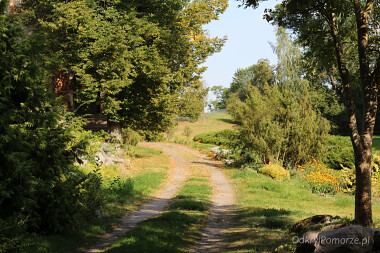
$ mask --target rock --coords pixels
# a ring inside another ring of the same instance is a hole
[[[233,164],[234,161],[232,160],[226,160],[224,161],[225,165],[227,165],[228,166]]]
[[[102,150],[106,153],[110,152],[110,151],[109,148],[110,150],[109,144],[105,143],[103,143],[101,149]]]
[[[380,251],[380,229],[378,228],[374,228],[372,229],[374,242],[373,250],[376,251]]]
[[[297,233],[302,232],[302,230],[309,226],[316,225],[326,224],[330,223],[335,219],[339,219],[339,217],[334,217],[330,215],[317,215],[310,217],[300,221],[293,225],[290,229],[291,232]]]
[[[233,153],[229,150],[225,149],[221,149],[216,153],[219,157],[224,158],[226,158]]]
[[[219,147],[218,146],[216,147],[211,148],[211,150],[210,151],[214,153],[217,153],[219,151]]]
[[[317,239],[319,232],[317,231],[311,231],[303,234],[302,237],[298,238],[299,237],[294,237],[293,240],[294,243],[297,243],[297,247],[295,253],[309,253],[314,252],[315,248],[315,243]]]
[[[113,163],[124,163],[125,161],[125,159],[123,158],[109,157],[108,156],[108,160],[112,162]]]
[[[336,229],[344,227],[349,226],[351,225],[346,223],[344,224],[335,224],[329,225],[325,227],[323,227],[320,231],[320,232],[329,231],[335,229]]]
[[[352,225],[354,226],[349,226],[319,233],[317,240],[315,244],[315,248],[314,252],[317,253],[368,253],[372,252],[373,245],[374,243],[372,230],[369,228],[356,225]]]

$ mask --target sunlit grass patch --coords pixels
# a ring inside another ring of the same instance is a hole
[[[348,220],[352,220],[354,216],[354,196],[341,194],[333,195],[329,196],[317,194],[313,194],[310,185],[306,182],[300,179],[293,178],[288,180],[278,181],[252,171],[244,171],[237,169],[229,169],[225,171],[230,177],[236,188],[238,203],[238,214],[235,221],[235,227],[230,232],[227,252],[272,252],[281,245],[292,244],[291,240],[293,235],[289,233],[289,228],[295,223],[305,218],[315,215],[322,214],[328,214],[334,216],[339,216]],[[373,213],[376,221],[380,219],[376,215],[380,210],[380,205],[377,203],[373,203]]]
[[[178,126],[176,127],[174,132],[174,136],[184,136],[184,131],[185,127],[190,127],[191,131],[191,138],[196,135],[203,133],[212,132],[227,129],[232,129],[235,125],[235,124],[232,118],[228,113],[222,112],[217,112],[215,113],[210,113],[206,114],[205,118],[201,118],[196,122],[193,123],[189,122],[180,122]]]

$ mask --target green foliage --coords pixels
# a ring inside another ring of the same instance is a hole
[[[122,203],[126,203],[134,194],[134,184],[133,179],[129,178],[125,179],[120,179],[122,178],[118,177],[117,178],[113,180],[107,188],[106,191],[107,201],[112,202]]]
[[[342,188],[343,192],[349,193],[353,193],[355,192],[356,184],[355,165],[351,167],[342,167],[341,174],[341,180]],[[380,157],[377,155],[373,155],[371,162],[371,177],[372,187],[374,188],[373,193],[376,197],[379,193],[380,185]]]
[[[241,149],[241,153],[250,154],[255,153],[264,161],[268,158],[276,163],[292,166],[306,162],[312,156],[317,157],[321,154],[329,129],[329,124],[319,113],[315,111],[311,102],[308,83],[302,76],[302,68],[298,66],[300,54],[293,53],[298,50],[289,39],[283,39],[290,37],[280,28],[277,34],[278,44],[275,51],[281,60],[276,68],[281,69],[281,76],[278,72],[273,83],[265,82],[269,76],[269,63],[259,64],[255,67],[263,71],[257,71],[260,82],[253,83],[241,88],[242,90],[231,94],[227,108],[239,125],[239,133],[237,138],[236,149]],[[288,59],[284,56],[292,54]]]
[[[178,115],[179,117],[188,118],[190,122],[194,122],[198,120],[201,114],[204,110],[205,104],[205,100],[207,95],[208,89],[203,88],[203,82],[201,82],[196,86],[198,87],[192,86],[194,87],[187,88],[182,92],[180,96],[179,107],[179,111]]]
[[[203,101],[207,91],[200,80],[205,68],[200,66],[210,55],[221,50],[226,38],[211,38],[202,26],[217,18],[227,7],[227,0],[209,2],[204,0],[198,1],[190,1],[172,0],[163,2],[154,0],[121,2],[117,1],[102,2],[77,0],[67,2],[57,1],[41,1],[25,0],[24,6],[31,14],[30,19],[37,24],[35,32],[46,41],[46,65],[53,76],[59,73],[68,74],[72,77],[70,86],[74,89],[75,109],[78,114],[105,114],[111,122],[120,122],[122,127],[128,127],[143,134],[149,139],[173,125],[174,118],[178,115],[189,117],[193,120],[197,119],[203,110]]]
[[[129,128],[125,128],[123,129],[122,130],[122,143],[126,145],[128,148],[128,150],[130,146],[135,146],[141,141],[141,137],[138,132],[135,131]]]
[[[211,111],[215,111],[222,110],[226,109],[226,105],[227,93],[229,89],[219,85],[220,86],[215,86],[211,87],[211,90],[214,95],[216,98],[216,100],[210,101],[212,102],[208,105],[210,110]]]
[[[260,169],[259,170],[260,173],[271,177],[271,178],[276,179],[282,180],[283,179],[289,179],[290,177],[290,173],[284,168],[279,165],[275,164],[268,164],[270,165],[266,165]]]
[[[266,87],[265,92],[261,93],[258,88],[253,86],[245,103],[237,99],[234,104],[229,104],[229,109],[239,124],[240,122],[237,146],[247,154],[252,153],[256,153],[264,161],[266,155],[269,155],[270,160],[292,165],[305,162],[312,156],[320,156],[329,128],[327,121],[317,114],[312,108],[307,99],[306,93],[301,98],[290,91],[280,92],[277,86],[272,87]]]
[[[236,131],[228,129],[227,129],[216,132],[212,132],[201,134],[194,136],[193,140],[199,142],[203,143],[214,144],[219,146],[221,145],[229,147],[231,142],[233,141],[235,136],[237,133]]]
[[[73,165],[76,157],[87,151],[87,144],[90,138],[89,134],[81,128],[82,122],[66,112],[59,99],[55,100],[45,82],[46,78],[46,73],[43,67],[41,40],[39,36],[24,36],[23,29],[20,25],[17,14],[4,16],[1,12],[0,17],[0,72],[2,76],[0,82],[0,161],[1,165],[0,176],[0,233],[1,249],[6,252],[14,250],[22,252],[28,249],[32,250],[35,245],[33,233],[37,232],[46,233],[71,231],[77,229],[87,222],[96,218],[97,212],[101,212],[103,201],[102,179],[98,173],[84,174]]]
[[[351,139],[347,136],[338,136],[330,135],[325,145],[326,151],[327,152],[324,158],[324,162],[330,167],[334,169],[341,169],[343,165],[343,167],[347,167],[351,168],[354,167],[354,152],[352,146]]]
[[[257,63],[251,66],[244,69],[238,69],[235,73],[231,84],[229,89],[225,90],[224,95],[227,106],[230,102],[230,98],[234,93],[239,99],[239,100],[243,101],[247,98],[248,92],[252,86],[256,86],[260,89],[264,88],[265,86],[272,85],[274,80],[273,79],[273,70],[268,59],[259,59]]]

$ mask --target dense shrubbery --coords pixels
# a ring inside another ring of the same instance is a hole
[[[338,136],[330,135],[327,142],[325,146],[327,152],[323,160],[330,168],[337,169],[341,169],[343,165],[343,167],[350,167],[350,168],[354,167],[354,153],[350,138],[345,136]]]
[[[355,171],[355,167],[353,166],[351,167],[343,167],[341,171],[340,172],[342,176],[342,188],[343,192],[350,193],[354,193],[355,191],[356,179]],[[373,155],[371,162],[371,170],[372,168],[371,178],[373,189],[373,194],[377,194],[376,195],[380,193],[380,157],[376,155]]]
[[[326,119],[322,118],[318,113],[314,111],[306,97],[302,99],[294,92],[290,90],[281,91],[278,86],[267,86],[262,89],[254,86],[249,89],[245,102],[241,101],[236,97],[230,97],[236,99],[228,105],[229,110],[239,124],[239,128],[238,141],[236,147],[247,154],[254,153],[264,161],[269,158],[271,162],[292,166],[306,162],[313,156],[318,156],[322,154],[323,146],[328,135],[329,125]]]
[[[122,143],[127,146],[128,149],[131,146],[136,146],[141,140],[142,139],[139,133],[129,128],[124,128],[126,129],[122,129]]]
[[[230,146],[231,146],[231,144],[234,140],[237,133],[234,130],[226,129],[216,132],[205,133],[197,135],[193,138],[195,140],[193,141],[198,141],[202,143],[219,145]]]
[[[28,240],[33,232],[61,232],[75,229],[96,216],[96,211],[101,209],[103,202],[101,179],[97,173],[84,174],[74,166],[75,157],[81,152],[86,150],[87,133],[82,130],[80,122],[65,112],[65,108],[49,94],[49,90],[45,82],[45,76],[44,69],[38,64],[43,62],[39,55],[38,41],[22,37],[22,29],[14,16],[8,16],[0,15],[0,72],[2,76],[0,82],[0,207],[0,243],[1,251],[20,250],[32,247],[32,241]],[[79,136],[84,137],[75,140]]]

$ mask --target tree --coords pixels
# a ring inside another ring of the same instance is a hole
[[[199,85],[200,87],[195,86],[187,87],[189,88],[183,90],[180,95],[178,116],[180,117],[184,117],[189,118],[191,122],[193,122],[197,121],[204,110],[205,104],[204,105],[205,98],[208,92],[208,88],[203,88],[203,82],[201,81],[200,80]]]
[[[54,96],[46,83],[46,70],[43,65],[42,53],[44,48],[41,37],[26,36],[20,22],[19,15],[5,15],[0,8],[0,144],[0,251],[25,251],[25,246],[29,250],[33,244],[26,235],[30,232],[40,232],[65,231],[74,229],[85,221],[95,217],[95,210],[100,208],[102,204],[100,180],[94,173],[86,175],[78,170],[74,165],[76,148],[83,148],[82,142],[73,140],[73,132],[81,128],[72,121],[59,100],[55,100]]]
[[[244,82],[236,82],[236,78],[230,87],[237,87],[236,92],[231,94],[227,107],[239,125],[239,146],[249,153],[257,153],[263,162],[268,159],[272,162],[293,166],[307,162],[312,156],[317,157],[321,154],[323,144],[326,139],[329,128],[327,120],[314,110],[311,100],[309,82],[302,77],[301,53],[281,27],[277,32],[277,43],[273,47],[279,59],[275,73],[272,72],[268,61],[259,60],[258,63],[248,68],[251,78]],[[239,71],[245,73],[246,69]]]
[[[362,1],[356,0],[299,1],[291,0],[278,5],[274,11],[266,14],[267,19],[294,32],[300,42],[304,47],[308,56],[314,58],[322,69],[332,74],[338,72],[337,76],[332,75],[331,82],[340,87],[336,90],[341,90],[344,97],[346,109],[348,114],[351,141],[354,149],[357,186],[355,196],[355,219],[358,224],[369,226],[373,225],[371,202],[371,166],[372,144],[378,101],[378,86],[380,79],[379,33],[378,33],[380,9],[379,1],[373,0]],[[360,100],[363,106],[361,111],[355,100],[355,94],[361,94]],[[242,1],[247,6],[257,6],[258,1],[252,0]]]
[[[224,88],[223,86],[217,85],[219,86],[215,86],[211,87],[211,90],[214,95],[216,98],[215,100],[211,101],[211,104],[209,105],[211,110],[221,110],[226,109],[226,93],[228,90],[228,88]]]
[[[225,93],[225,100],[228,101],[230,95],[234,93],[238,93],[240,100],[245,100],[246,96],[247,96],[246,92],[248,91],[250,86],[255,86],[261,89],[267,85],[272,85],[274,80],[273,79],[273,70],[268,59],[259,59],[257,63],[253,65],[243,69],[239,69],[234,73],[232,84],[231,82],[230,87]]]
[[[105,114],[108,120],[144,133],[155,133],[165,131],[173,122],[174,115],[178,114],[179,105],[189,91],[201,90],[200,80],[205,68],[200,66],[210,55],[220,50],[225,40],[224,38],[211,38],[201,26],[220,16],[227,6],[227,0],[209,1],[204,0],[190,1],[175,0],[159,1],[155,0],[143,1],[89,1],[77,0],[69,2],[65,1],[25,0],[25,8],[34,12],[37,30],[44,34],[47,42],[48,53],[46,61],[52,73],[70,73],[72,77],[71,86],[74,90],[77,114]]]

